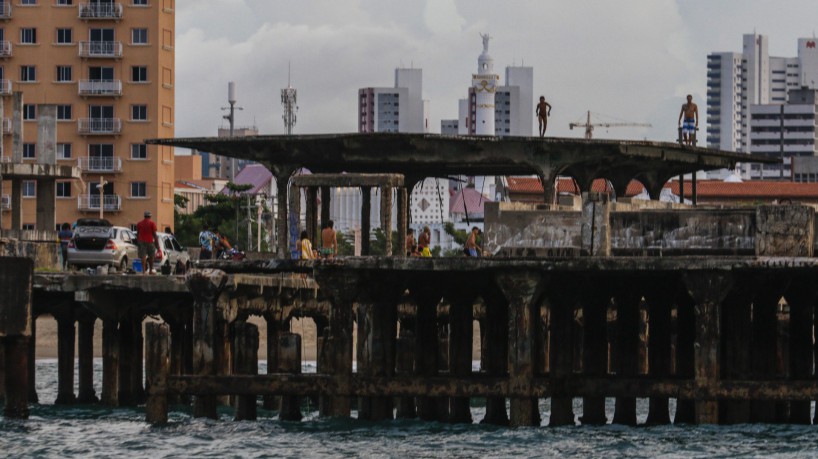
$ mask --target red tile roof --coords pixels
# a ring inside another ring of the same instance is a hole
[[[484,203],[493,201],[471,187],[466,187],[452,195],[450,202],[450,213],[464,213],[468,212],[469,215],[484,215]]]

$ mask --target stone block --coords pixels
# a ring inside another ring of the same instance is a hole
[[[756,208],[756,256],[776,256],[809,257],[813,256],[814,251],[815,213],[814,208],[801,205],[767,205]]]

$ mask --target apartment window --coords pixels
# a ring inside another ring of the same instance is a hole
[[[136,198],[143,198],[147,197],[146,188],[146,182],[131,182],[131,197]]]
[[[56,197],[61,198],[71,198],[71,182],[56,182]]]
[[[133,6],[148,6],[149,4],[148,0],[133,0],[132,3]]]
[[[23,197],[31,198],[36,196],[36,181],[31,180],[27,180],[22,182],[22,191]]]
[[[37,0],[20,0],[20,4],[23,5],[37,5]]]
[[[36,35],[36,28],[20,28],[21,36],[20,40],[21,44],[37,44]]]
[[[67,121],[72,119],[72,107],[69,103],[69,105],[57,105],[57,120]]]
[[[72,155],[72,144],[62,143],[58,143],[56,147],[56,153],[57,159],[64,160],[71,159]]]
[[[34,159],[36,156],[36,144],[32,143],[24,143],[23,146],[23,158],[26,159]]]
[[[56,77],[57,75],[56,82],[72,82],[73,80],[72,70],[72,66],[57,66],[56,71]]]
[[[59,6],[68,6],[73,5],[73,0],[57,0],[56,4]]]
[[[143,160],[147,159],[147,148],[146,144],[131,144],[131,159]]]
[[[131,105],[131,121],[148,121],[147,110],[147,105]]]
[[[132,31],[132,44],[148,44],[148,29],[144,28],[133,28]]]
[[[132,72],[131,81],[135,83],[143,83],[148,82],[147,73],[147,66],[132,66]]]
[[[35,228],[35,224],[31,223],[25,223],[22,225],[22,229],[25,230],[34,230]]]
[[[32,104],[24,104],[23,107],[23,119],[26,120],[36,120],[36,105]]]
[[[73,43],[72,29],[68,28],[57,28],[57,44],[69,44]]]
[[[36,66],[22,65],[21,68],[21,76],[20,80],[24,82],[36,82]]]

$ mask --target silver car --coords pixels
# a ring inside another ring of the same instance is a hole
[[[125,272],[130,266],[131,261],[138,258],[138,250],[135,236],[130,229],[124,227],[110,226],[76,226],[73,237],[69,242],[67,252],[67,264],[71,267],[108,265],[118,268],[119,272]]]
[[[185,272],[190,266],[190,257],[187,251],[172,234],[157,232],[160,244],[160,250],[157,251],[154,258],[155,269],[160,272],[167,273],[175,273],[180,263],[185,267]]]

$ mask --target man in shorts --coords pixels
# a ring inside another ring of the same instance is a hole
[[[688,94],[686,97],[687,99],[687,103],[682,105],[679,117],[679,122],[682,129],[682,138],[684,143],[688,145],[692,145],[695,134],[698,127],[698,122],[699,118],[697,105],[692,102],[692,95]]]
[[[336,231],[334,229],[334,222],[330,219],[321,233],[322,245],[319,252],[322,258],[334,258],[338,248]]]
[[[154,256],[155,252],[158,248],[157,226],[151,219],[151,211],[145,211],[143,220],[136,224],[138,251],[138,255],[141,259],[143,274],[155,274],[154,263]]]
[[[551,106],[550,104],[546,102],[544,96],[540,96],[538,105],[535,110],[535,114],[536,114],[538,118],[539,128],[539,134],[541,138],[543,138],[547,128],[547,117],[550,116]]]
[[[471,232],[469,235],[465,244],[466,255],[469,257],[479,257],[482,251],[477,244],[477,237],[480,233],[479,228],[477,227],[473,227]]]

